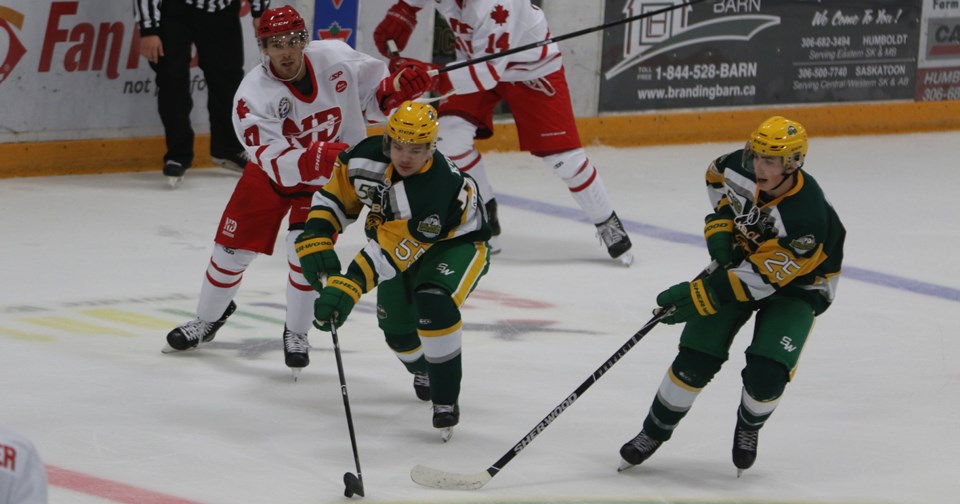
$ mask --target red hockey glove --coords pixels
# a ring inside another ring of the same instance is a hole
[[[428,72],[432,70],[439,70],[441,66],[420,61],[412,58],[395,57],[390,59],[388,68],[391,72],[395,72],[399,69],[405,66],[416,66],[422,68]],[[434,91],[443,96],[453,90],[452,85],[447,74],[444,72],[432,77],[432,82],[431,87],[427,92]]]
[[[400,0],[388,10],[385,17],[376,27],[374,33],[374,41],[379,52],[386,57],[391,57],[387,44],[387,40],[393,40],[397,45],[397,50],[401,51],[405,48],[412,33],[417,23],[416,15],[420,8],[414,7]]]
[[[333,167],[339,154],[348,148],[349,144],[337,142],[314,142],[310,146],[301,156],[298,162],[299,169],[301,176],[301,180],[305,182],[315,180],[319,178],[329,178],[332,172]]]
[[[428,65],[415,60],[408,61],[416,61],[416,64],[409,63],[395,71],[381,82],[376,95],[382,111],[386,112],[398,106],[406,100],[412,100],[431,90],[434,85],[434,78],[428,74]]]

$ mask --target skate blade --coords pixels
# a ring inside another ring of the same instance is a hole
[[[167,181],[171,189],[176,189],[181,185],[183,181],[183,177],[181,175],[180,177],[168,176]]]
[[[175,353],[183,351],[184,350],[179,350],[174,348],[168,344],[167,344],[161,349],[161,353],[166,354]]]
[[[451,427],[446,427],[440,429],[441,440],[445,443],[449,441],[451,438],[453,434],[453,428]]]
[[[294,382],[298,382],[300,373],[301,373],[302,369],[303,368],[290,368],[291,374],[292,372],[293,380]]]
[[[744,469],[737,468],[737,478],[740,478],[744,471]]]
[[[624,253],[615,259],[624,265],[628,267],[632,265],[634,261],[634,257],[632,253],[628,251]]]
[[[634,467],[635,464],[630,463],[625,460],[621,459],[618,469],[617,468],[618,473],[626,470],[632,467]]]

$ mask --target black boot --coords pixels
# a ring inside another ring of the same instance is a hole
[[[637,436],[622,446],[620,450],[620,454],[626,464],[621,464],[620,471],[630,466],[640,464],[653,455],[663,442],[649,437],[645,431],[641,431]]]
[[[181,351],[196,347],[201,343],[206,343],[213,340],[217,332],[223,325],[227,319],[236,309],[236,305],[232,300],[223,314],[217,321],[209,322],[197,318],[191,321],[181,325],[169,332],[167,336],[167,342],[169,346],[169,351]]]
[[[738,421],[735,431],[732,452],[732,458],[733,462],[738,469],[738,478],[744,469],[749,469],[754,463],[757,456],[757,450],[759,430],[748,430],[742,427]]]

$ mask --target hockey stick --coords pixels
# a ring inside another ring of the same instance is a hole
[[[360,465],[357,445],[345,378],[335,320],[331,319],[329,323],[335,354],[347,422],[357,473],[355,475],[349,472],[345,473],[343,479],[345,486],[344,495],[349,498],[356,494],[363,498],[364,494],[362,475]]]
[[[540,41],[500,52],[487,55],[477,58],[456,63],[430,71],[431,76],[455,70],[494,59],[536,48],[601,30],[642,19],[651,17],[703,2],[705,0],[690,0],[683,3],[655,10],[618,20],[554,37],[550,37]]]
[[[412,480],[421,485],[438,489],[459,490],[475,490],[481,488],[503,469],[503,467],[525,448],[561,414],[578,399],[598,380],[663,319],[673,313],[674,307],[665,309],[659,308],[654,311],[654,316],[642,327],[575,390],[560,403],[517,443],[491,466],[484,471],[470,474],[453,473],[420,465],[413,467],[410,474]],[[703,278],[716,269],[717,263],[713,262],[695,278]]]

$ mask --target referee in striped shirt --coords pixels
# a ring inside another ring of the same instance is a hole
[[[190,119],[192,105],[190,76],[191,44],[195,45],[208,90],[208,107],[210,127],[210,152],[215,162],[223,167],[241,171],[246,163],[246,155],[233,130],[231,112],[234,95],[245,74],[242,32],[239,16],[241,0],[133,0],[136,20],[139,24],[141,37],[141,52],[155,72],[158,91],[158,108],[165,132],[166,148],[163,171],[173,187],[177,186],[193,160],[194,134]],[[255,32],[261,15],[269,6],[271,0],[250,0]]]

